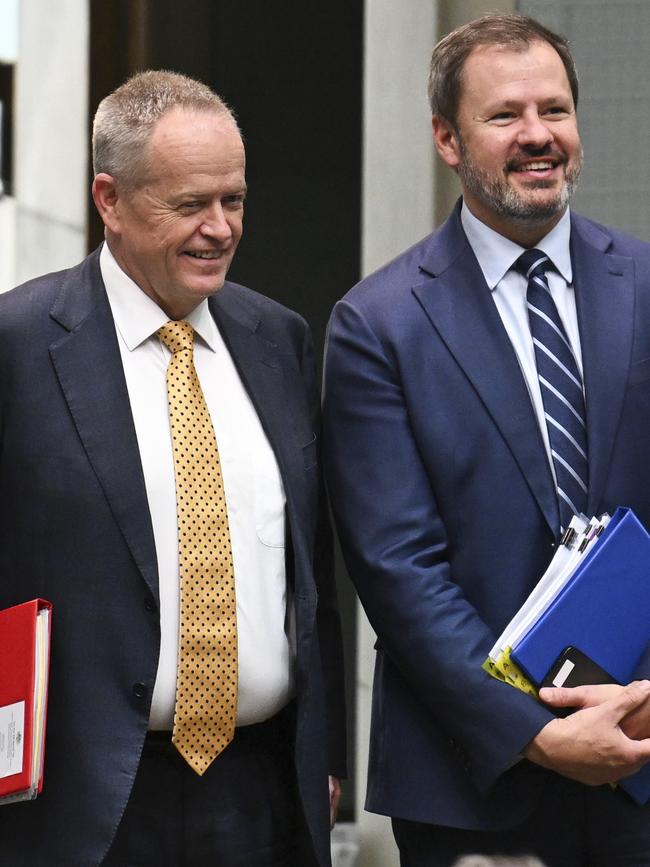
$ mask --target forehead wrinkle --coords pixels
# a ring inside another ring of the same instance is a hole
[[[245,153],[241,136],[234,123],[227,117],[222,117],[213,113],[173,109],[163,115],[154,127],[147,148],[147,161],[149,166],[148,179],[154,181],[191,175],[221,176],[245,168]]]

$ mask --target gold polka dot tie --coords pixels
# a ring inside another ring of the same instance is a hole
[[[180,587],[180,632],[175,714],[172,741],[191,767],[201,776],[234,736],[237,699],[237,635],[235,590],[231,545],[223,484],[216,440],[209,413],[193,362],[193,327],[185,321],[170,321],[157,332],[172,354],[167,371],[167,392],[174,457],[179,543]]]

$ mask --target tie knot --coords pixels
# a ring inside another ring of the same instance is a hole
[[[535,276],[539,276],[545,273],[553,266],[548,256],[542,251],[535,249],[528,249],[517,260],[514,265],[515,269],[520,273],[528,280]]]
[[[191,324],[183,320],[178,321],[170,321],[160,328],[157,333],[162,341],[173,354],[183,350],[193,350],[194,330]]]

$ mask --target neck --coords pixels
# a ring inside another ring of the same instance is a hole
[[[491,229],[519,246],[526,248],[533,248],[557,225],[566,212],[566,208],[544,221],[517,220],[510,217],[502,217],[480,207],[476,207],[476,203],[464,197],[465,203],[472,214]]]

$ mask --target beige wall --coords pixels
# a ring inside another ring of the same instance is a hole
[[[89,20],[88,0],[28,0],[20,0],[18,10],[18,53],[15,78],[14,163],[14,199],[0,202],[0,292],[34,276],[74,264],[84,257],[86,241],[87,137],[88,30]]]

